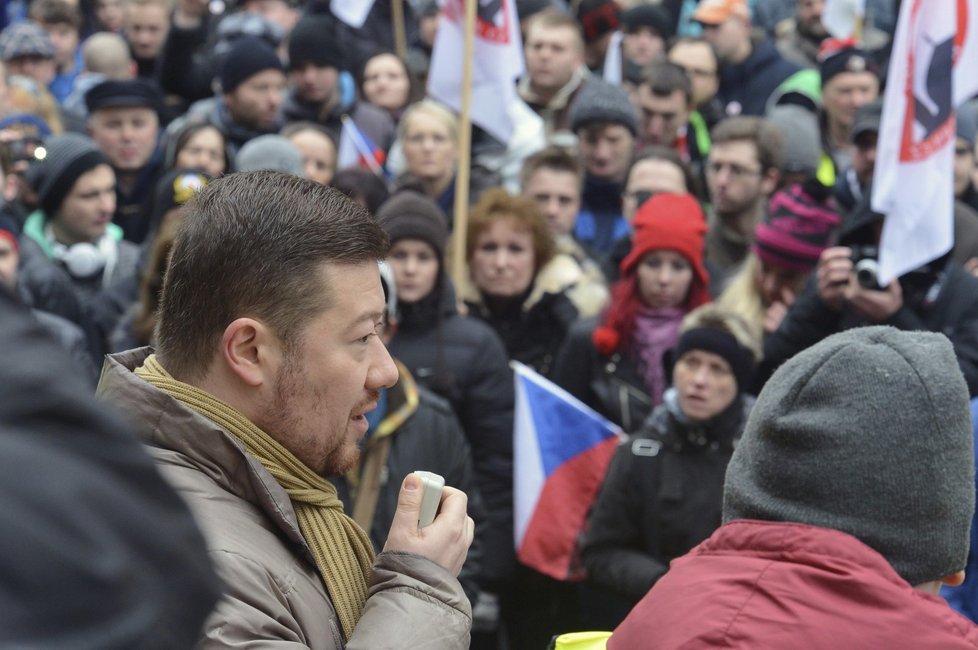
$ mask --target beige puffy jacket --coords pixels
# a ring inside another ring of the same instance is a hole
[[[301,533],[289,498],[273,477],[230,436],[211,422],[132,374],[150,352],[148,347],[111,356],[106,362],[99,387],[99,397],[111,403],[139,424],[161,471],[187,502],[206,538],[212,560],[225,586],[225,595],[206,622],[199,648],[293,648],[332,649],[344,647],[338,618]],[[472,610],[455,576],[430,560],[416,554],[383,552],[375,560],[373,579],[363,615],[345,648],[418,648],[443,649],[468,648]]]

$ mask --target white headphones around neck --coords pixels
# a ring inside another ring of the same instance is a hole
[[[62,263],[72,278],[79,280],[90,280],[96,278],[101,272],[103,286],[107,285],[117,261],[117,245],[114,239],[106,232],[96,243],[82,242],[70,245],[57,241],[49,224],[45,229],[45,235],[55,258]]]

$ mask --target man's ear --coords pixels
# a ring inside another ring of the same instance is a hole
[[[272,383],[279,369],[282,356],[281,344],[276,335],[263,322],[250,318],[238,318],[227,326],[222,337],[221,352],[223,360],[229,371],[247,386],[255,387]]]
[[[766,196],[772,195],[777,189],[780,178],[780,172],[774,167],[766,169],[761,179],[761,191]]]
[[[962,570],[944,577],[941,581],[944,585],[954,587],[959,586],[964,583],[966,575],[964,570]]]

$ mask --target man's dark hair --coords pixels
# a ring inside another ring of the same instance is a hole
[[[157,331],[160,360],[171,374],[184,381],[199,378],[208,370],[226,326],[239,317],[251,317],[266,323],[282,341],[287,350],[298,343],[298,333],[305,324],[332,304],[335,288],[321,282],[324,263],[353,264],[382,259],[388,250],[387,236],[365,209],[334,189],[298,177],[276,172],[235,173],[212,182],[186,205],[186,214],[174,243],[162,293]]]
[[[754,116],[733,116],[725,119],[716,124],[710,133],[713,144],[741,141],[749,141],[755,145],[758,161],[765,172],[770,169],[781,171],[784,165],[783,144],[783,133],[778,127],[762,118]]]
[[[681,172],[688,192],[699,200],[703,198],[702,185],[690,167],[680,156],[674,148],[660,145],[650,145],[638,151],[632,161],[625,176],[626,184],[635,166],[642,162],[652,160],[659,160],[672,164]]]
[[[380,207],[390,196],[390,191],[386,183],[373,172],[357,167],[352,167],[336,171],[330,185],[350,198],[365,206],[371,214],[375,215]]]
[[[30,3],[29,18],[44,25],[66,24],[77,31],[81,30],[83,20],[81,12],[77,6],[64,0],[35,0]]]
[[[545,169],[572,174],[583,182],[583,170],[577,158],[566,149],[557,145],[550,145],[528,157],[521,166],[520,181],[521,188],[525,188],[531,177],[541,169]]]
[[[642,69],[639,85],[648,85],[653,95],[660,98],[667,98],[677,91],[681,91],[685,97],[687,105],[692,105],[692,85],[683,68],[673,63],[667,62],[661,62],[648,65]]]

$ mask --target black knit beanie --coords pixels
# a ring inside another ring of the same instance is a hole
[[[242,83],[251,77],[266,70],[273,69],[285,72],[284,66],[273,48],[264,40],[254,37],[246,37],[237,40],[222,62],[219,77],[222,92],[231,93]]]
[[[699,350],[718,355],[727,362],[737,383],[739,393],[749,389],[755,363],[753,351],[742,345],[731,333],[716,327],[703,326],[692,328],[683,332],[671,353],[667,362],[672,365],[686,353],[693,350]],[[667,366],[667,371],[672,369]]]
[[[45,155],[44,159],[36,163],[29,175],[33,189],[37,193],[40,205],[48,219],[55,214],[79,177],[101,164],[109,165],[109,161],[102,152],[89,138],[79,134],[69,132],[64,134],[50,137],[44,141]]]
[[[630,33],[642,27],[650,28],[663,39],[670,39],[673,35],[675,22],[667,9],[659,5],[637,5],[625,11],[621,17],[622,32]]]
[[[345,70],[348,66],[347,59],[338,37],[335,21],[326,15],[309,15],[301,18],[290,34],[288,47],[289,65],[292,69],[305,64],[311,64],[323,67],[333,67],[339,70]]]
[[[387,233],[392,244],[401,239],[418,239],[431,245],[437,253],[440,263],[444,258],[444,253],[448,235],[446,216],[434,200],[417,192],[411,191],[400,191],[389,198],[379,209],[376,216],[381,226]]]
[[[975,499],[973,440],[968,391],[949,340],[939,333],[899,331],[891,327],[869,327],[850,330],[831,336],[792,358],[776,371],[759,395],[726,473],[723,522],[739,519],[802,523],[847,532],[880,553],[911,586],[937,580],[963,569],[967,561]]]

